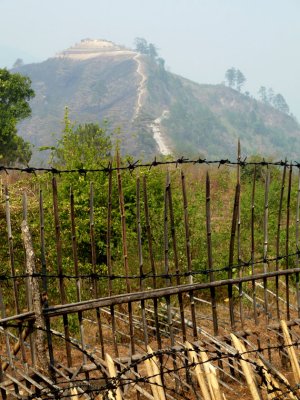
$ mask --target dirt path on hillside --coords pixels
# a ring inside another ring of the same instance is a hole
[[[137,93],[137,100],[136,107],[133,120],[137,118],[140,112],[143,102],[143,98],[146,91],[146,87],[145,85],[147,78],[144,72],[144,70],[140,56],[141,56],[138,52],[133,58],[137,63],[137,72],[140,76],[140,82],[138,86]]]
[[[153,136],[158,146],[159,150],[162,155],[167,155],[172,154],[172,152],[166,143],[166,142],[161,132],[161,123],[163,119],[168,118],[169,114],[169,110],[164,110],[161,116],[157,118],[149,125],[153,132]]]

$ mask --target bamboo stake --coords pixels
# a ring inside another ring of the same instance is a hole
[[[209,385],[209,389],[211,394],[211,398],[217,400],[222,400],[220,389],[217,378],[216,377],[215,368],[208,362],[208,358],[206,353],[204,349],[200,347],[200,355],[202,362],[202,363],[207,379]]]
[[[169,201],[170,179],[169,172],[167,172],[164,199],[164,257],[165,265],[166,285],[170,287],[171,285],[171,279],[169,276],[169,249],[168,226],[168,221]],[[164,296],[166,300],[167,312],[167,317],[169,328],[171,345],[172,347],[175,345],[175,341],[173,323],[170,295]],[[174,370],[178,370],[177,369],[176,355],[172,353],[173,365]],[[176,389],[178,389],[178,385],[179,383],[177,378],[175,381],[176,385]]]
[[[297,198],[296,219],[296,249],[299,249],[299,234],[300,214],[300,168],[298,168],[298,183]],[[296,273],[296,287],[297,303],[298,319],[300,316],[300,300],[299,279],[299,273]],[[299,268],[299,252],[296,257],[296,268]]]
[[[40,187],[39,198],[39,207],[40,229],[40,248],[42,268],[42,273],[43,277],[42,278],[43,296],[44,300],[43,305],[44,309],[48,309],[48,293],[47,295],[48,288],[46,262],[45,236],[44,214],[43,197],[43,193]],[[50,366],[54,366],[55,361],[54,360],[53,347],[51,331],[51,326],[49,317],[45,314],[45,323],[47,334],[47,341]],[[51,368],[51,373],[53,375],[53,371]],[[55,382],[55,377],[53,376],[54,380]]]
[[[181,170],[182,193],[183,200],[184,214],[185,235],[186,243],[186,250],[187,264],[188,272],[190,273],[189,278],[189,283],[193,283],[192,267],[191,254],[190,232],[189,228],[188,205],[186,190],[185,177],[183,170]],[[190,300],[191,315],[193,327],[193,335],[195,342],[197,339],[197,329],[196,314],[195,309],[194,294],[192,290],[189,294]]]
[[[31,303],[29,309],[34,311],[35,315],[35,322],[38,327],[44,329],[44,321],[42,313],[42,308],[41,297],[38,279],[33,277],[33,276],[36,271],[35,262],[35,258],[30,231],[26,219],[22,223],[22,237],[26,254],[26,271],[29,275],[28,282],[30,287],[32,291],[30,298]],[[47,371],[47,361],[45,343],[45,336],[43,330],[38,329],[35,335],[35,341],[31,343],[33,347],[32,350],[33,364],[35,367],[36,361],[39,368]]]
[[[210,282],[214,282],[213,262],[212,255],[212,251],[211,228],[211,219],[210,200],[211,202],[210,193],[210,179],[207,171],[206,180],[206,225],[207,241],[208,263],[209,274]],[[217,336],[219,332],[218,331],[218,321],[217,314],[216,301],[215,288],[211,287],[210,290],[211,297],[212,311],[214,331],[214,335]]]
[[[235,196],[233,214],[232,219],[231,234],[230,241],[229,256],[229,260],[228,279],[232,279],[232,271],[234,252],[234,245],[235,239],[236,229],[238,214],[239,194],[240,190],[240,186],[238,184],[236,185]],[[228,288],[229,307],[230,319],[231,327],[233,331],[235,330],[234,307],[233,300],[233,296],[232,285],[230,284],[229,283]]]
[[[74,271],[76,278],[76,294],[77,302],[81,302],[81,280],[79,276],[78,258],[77,243],[76,229],[75,218],[74,195],[72,188],[70,190],[70,216],[71,222],[72,244],[72,251],[73,255]],[[78,318],[80,329],[81,346],[84,350],[85,347],[84,329],[83,320],[83,315],[81,311],[78,311]],[[83,364],[86,364],[87,358],[83,352]]]
[[[241,204],[240,206],[241,200],[240,201],[241,195],[241,189],[239,193],[238,209],[237,232],[237,257],[238,265],[241,265]],[[240,282],[238,286],[239,288],[239,305],[240,317],[242,329],[243,329],[244,325],[244,315],[242,298],[243,296],[243,291],[242,282]],[[240,139],[238,139],[238,143],[237,172],[237,186],[238,184],[241,188],[241,170],[240,166],[241,156],[241,150]],[[239,278],[240,277],[242,277],[243,273],[242,268],[241,266],[238,271]]]
[[[153,290],[157,288],[156,279],[156,268],[154,259],[152,239],[152,233],[150,221],[148,201],[147,186],[147,180],[145,175],[143,178],[144,207],[144,210],[146,223],[146,227],[148,247],[151,267],[152,275]],[[156,333],[156,338],[159,350],[162,346],[159,326],[158,313],[158,303],[157,299],[153,299],[154,309],[154,313]]]
[[[110,355],[106,353],[105,356],[108,369],[110,378],[116,378],[117,376],[117,374],[114,362],[110,356]],[[109,398],[118,400],[122,400],[122,395],[121,390],[119,386],[117,386],[116,389],[112,390],[109,391]]]
[[[181,282],[179,274],[180,274],[178,256],[177,245],[175,225],[173,205],[171,183],[169,177],[168,196],[170,222],[171,234],[173,247],[174,257],[174,261],[176,277],[176,284],[180,286]],[[186,340],[186,332],[184,311],[184,307],[181,293],[179,293],[178,296],[181,323],[182,335],[182,339],[184,343]]]
[[[204,375],[199,362],[198,356],[193,347],[189,342],[185,342],[185,347],[187,348],[189,357],[192,364],[195,365],[195,371],[199,386],[201,390],[203,397],[204,400],[212,400],[205,380]]]
[[[287,326],[286,321],[282,320],[280,321],[282,332],[283,332],[284,342],[286,346],[286,349],[288,353],[292,368],[295,381],[297,385],[300,381],[300,369],[297,355],[296,355]]]
[[[286,228],[286,242],[285,246],[286,256],[285,263],[286,261],[286,269],[289,269],[289,256],[288,258],[289,250],[289,236],[290,214],[290,202],[291,196],[292,174],[292,165],[290,165],[289,174],[288,188],[287,201],[287,207]],[[285,279],[286,285],[286,314],[287,320],[290,320],[290,303],[289,282],[289,278],[287,275]]]
[[[32,280],[29,276],[26,279],[26,294],[27,306],[29,311],[32,311],[33,307]],[[30,349],[32,364],[34,368],[36,364],[36,352],[34,340],[34,335],[30,335],[29,342],[30,340]],[[25,191],[23,192],[22,201],[23,217],[23,221],[27,221],[27,195]],[[26,273],[30,273],[28,271],[28,261],[26,248],[24,245],[25,249],[25,267]],[[25,244],[24,241],[23,239],[23,244]],[[31,263],[29,263],[30,267]]]
[[[235,335],[231,333],[232,343],[233,341],[234,346],[241,355],[240,359],[240,363],[243,371],[245,375],[246,380],[252,396],[253,400],[262,400],[262,398],[258,390],[254,374],[252,370],[247,361],[247,354],[245,354],[246,350],[244,346],[240,341]]]
[[[255,202],[256,180],[256,164],[254,168],[253,181],[252,189],[251,204],[251,272],[253,276],[255,272],[254,270],[255,254],[255,230],[254,226],[255,214]],[[256,287],[255,282],[253,279],[252,284],[252,293],[253,303],[254,319],[256,326],[258,322],[257,318],[256,289]]]
[[[139,263],[140,283],[139,287],[141,292],[142,291],[144,290],[143,279],[144,274],[143,269],[143,261],[142,244],[141,231],[140,198],[140,179],[141,178],[137,177],[136,184],[136,207],[137,229],[138,252]],[[143,330],[145,346],[147,347],[148,343],[148,332],[146,315],[145,308],[145,302],[143,299],[141,302],[143,329]]]
[[[282,176],[282,181],[280,194],[280,198],[278,216],[277,232],[276,245],[276,271],[280,270],[279,269],[279,260],[278,260],[280,253],[280,238],[281,224],[282,212],[283,198],[285,186],[286,169],[286,165],[284,165]],[[279,295],[279,277],[276,277],[276,282],[275,280],[276,288],[276,300],[277,318],[279,321],[280,317]]]
[[[66,296],[64,283],[63,276],[62,251],[61,232],[58,210],[58,201],[57,182],[55,177],[53,177],[52,180],[53,205],[55,228],[56,245],[57,257],[57,264],[59,279],[59,287],[61,299],[62,304],[66,304]],[[63,314],[63,320],[65,336],[66,340],[65,342],[67,359],[67,363],[68,367],[72,367],[72,361],[71,348],[69,340],[70,340],[69,329],[68,316]]]
[[[153,351],[149,345],[147,347],[148,354],[151,355],[150,361],[154,377],[155,377],[155,381],[157,385],[157,389],[158,397],[160,400],[166,400],[166,397],[163,384],[162,383],[160,372],[158,365],[159,364],[157,358],[153,353]]]
[[[91,245],[92,265],[93,273],[96,274],[96,250],[95,235],[94,212],[94,191],[93,184],[91,181],[90,186],[90,199],[89,203],[90,209],[90,241]],[[100,343],[102,356],[103,360],[105,356],[105,352],[103,334],[101,316],[101,312],[99,306],[96,309],[96,316]],[[95,299],[101,297],[101,291],[100,293],[96,278],[93,278],[93,293]]]
[[[108,285],[109,296],[111,297],[113,294],[112,276],[113,272],[112,268],[111,247],[111,236],[112,214],[112,172],[110,168],[112,164],[109,164],[108,185],[108,192],[107,215],[107,236],[106,240],[107,256],[107,264],[108,272],[109,276]],[[117,337],[116,326],[114,306],[112,304],[110,307],[111,321],[113,337],[114,351],[116,357],[119,357],[117,342]]]
[[[266,261],[268,254],[268,220],[269,208],[268,199],[269,195],[270,173],[268,169],[267,172],[265,184],[265,191],[264,212],[264,237],[263,256]],[[264,293],[264,307],[267,320],[269,320],[268,303],[267,277],[263,279]],[[263,264],[264,273],[268,273],[268,265],[265,261]]]
[[[131,291],[130,282],[128,277],[129,273],[128,262],[127,239],[126,230],[126,225],[125,212],[124,199],[122,185],[122,180],[120,170],[120,156],[117,150],[117,173],[118,185],[119,201],[121,218],[122,234],[123,261],[126,279],[126,284],[127,292],[130,293]],[[134,332],[133,322],[132,309],[132,303],[128,302],[129,326],[130,331],[131,353],[131,357],[135,353]]]
[[[12,231],[11,221],[10,204],[10,198],[9,193],[8,186],[5,186],[5,195],[6,213],[7,233],[8,237],[9,253],[11,272],[12,279],[13,283],[13,295],[16,315],[20,313],[20,307],[19,300],[18,285],[17,281],[15,277],[15,262],[14,249]],[[18,331],[21,348],[22,360],[25,365],[27,365],[27,358],[24,345],[22,338],[22,326],[18,324]]]
[[[159,394],[158,394],[156,382],[150,359],[146,359],[145,362],[146,369],[147,373],[148,380],[150,384],[151,389],[154,399],[155,400],[160,400]]]

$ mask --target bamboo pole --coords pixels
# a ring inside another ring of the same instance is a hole
[[[163,384],[161,379],[160,370],[158,366],[159,364],[157,357],[153,354],[153,351],[149,345],[147,347],[148,354],[152,356],[151,357],[150,360],[153,373],[157,387],[158,398],[161,400],[166,400],[166,397]]]
[[[48,300],[48,288],[47,273],[46,258],[45,235],[44,209],[43,200],[43,192],[40,187],[39,196],[39,208],[40,230],[40,248],[42,268],[42,274],[43,300],[44,298],[43,307],[45,309],[47,309],[49,305]],[[50,363],[49,368],[51,368],[55,364],[52,339],[50,319],[46,314],[45,316],[45,323],[47,334],[47,340],[49,359]],[[53,375],[53,369],[50,370],[51,374]],[[53,377],[55,381],[55,377],[53,376]]]
[[[72,188],[70,190],[70,215],[71,223],[72,245],[72,251],[73,257],[74,271],[76,278],[76,297],[78,302],[82,301],[81,300],[81,279],[79,276],[78,255],[77,244],[76,226],[75,217],[74,194]],[[80,329],[81,346],[84,350],[85,347],[84,329],[83,320],[83,315],[81,311],[78,311],[78,318]],[[83,352],[83,364],[86,364],[87,358]]]
[[[120,156],[117,150],[117,175],[118,185],[119,201],[121,218],[122,236],[123,261],[126,279],[126,284],[127,292],[130,293],[131,289],[130,282],[128,277],[129,275],[128,258],[127,241],[126,226],[125,211],[124,198],[122,184],[122,179],[120,171]],[[133,322],[132,307],[132,303],[128,302],[129,325],[130,335],[130,342],[131,348],[130,346],[131,357],[135,353],[134,332]]]
[[[31,311],[33,310],[33,306],[32,279],[28,276],[26,279],[26,297],[28,310]],[[32,364],[34,368],[36,364],[36,350],[34,338],[34,335],[30,335],[29,342],[30,340],[30,349]],[[25,191],[23,193],[22,199],[23,221],[27,221],[27,195]],[[26,249],[24,240],[23,238],[23,243],[25,251],[25,270],[29,275],[28,266],[32,265],[28,259],[28,255]],[[35,266],[34,264],[34,268],[35,270]],[[34,263],[35,265],[35,260]]]
[[[255,271],[254,272],[255,254],[255,227],[254,223],[255,219],[255,202],[256,180],[256,164],[254,168],[253,179],[252,191],[251,200],[251,274],[254,275]],[[252,282],[252,293],[253,303],[254,319],[256,326],[258,322],[257,315],[256,293],[256,287],[254,279]]]
[[[258,390],[257,385],[254,374],[248,362],[247,354],[245,354],[246,350],[244,346],[240,341],[235,335],[231,333],[230,336],[231,334],[232,341],[234,346],[241,355],[239,360],[247,382],[250,391],[252,396],[253,400],[262,400],[262,398]]]
[[[137,201],[136,202],[137,236],[137,241],[139,264],[140,283],[139,287],[140,291],[144,290],[143,278],[144,274],[143,267],[143,255],[142,248],[141,225],[141,217],[140,194],[140,179],[141,178],[137,177],[136,184],[136,197]],[[148,331],[146,315],[145,306],[145,301],[142,299],[141,304],[142,316],[143,330],[145,346],[147,347],[148,343]]]
[[[292,174],[292,165],[290,165],[289,174],[288,188],[287,199],[287,207],[286,228],[286,235],[285,252],[286,257],[285,261],[286,265],[285,264],[286,269],[289,269],[289,241],[290,219],[290,202],[291,196]],[[286,316],[287,320],[290,320],[290,303],[289,282],[289,278],[287,275],[285,279],[286,283]]]
[[[116,368],[113,360],[110,355],[106,353],[105,357],[109,373],[109,377],[115,379],[116,384],[117,386],[117,379],[116,381],[117,375]],[[122,394],[121,390],[119,386],[118,386],[114,389],[109,391],[109,398],[117,400],[122,400]]]
[[[208,263],[209,274],[210,282],[214,281],[213,261],[212,254],[212,250],[211,227],[211,213],[210,204],[211,200],[210,193],[210,181],[209,174],[207,171],[206,180],[206,225],[207,241]],[[216,298],[215,288],[211,287],[210,290],[211,297],[212,313],[213,320],[214,334],[216,336],[219,334],[217,313]]]
[[[183,200],[184,216],[185,234],[186,252],[187,264],[188,272],[190,273],[189,278],[189,283],[193,283],[192,267],[191,253],[190,232],[189,226],[188,207],[188,203],[186,189],[185,176],[183,170],[181,170],[182,194]],[[193,329],[193,334],[194,340],[197,340],[198,335],[197,334],[197,328],[196,313],[195,309],[194,294],[192,290],[189,294],[190,300],[190,304],[191,314]]]
[[[280,253],[280,240],[281,224],[282,214],[283,198],[285,186],[286,170],[286,164],[285,164],[283,169],[282,178],[279,207],[278,214],[277,232],[276,243],[276,271],[280,270],[279,269],[279,258],[278,260]],[[275,283],[276,287],[276,300],[277,318],[279,321],[280,317],[279,295],[279,277],[276,277]]]
[[[16,315],[20,313],[19,295],[18,284],[16,279],[15,268],[15,263],[14,248],[12,230],[11,222],[10,201],[10,197],[9,193],[8,186],[5,186],[5,195],[6,215],[7,231],[9,251],[9,255],[13,288],[13,295]],[[27,365],[27,358],[24,345],[22,338],[22,326],[18,324],[18,331],[21,348],[22,360],[25,365]]]
[[[232,279],[233,273],[232,275],[232,270],[234,254],[234,248],[236,229],[237,222],[238,216],[238,211],[239,197],[240,187],[237,183],[236,187],[235,194],[234,206],[232,220],[231,232],[229,252],[229,259],[228,280]],[[229,283],[228,288],[229,308],[231,328],[234,332],[235,328],[234,307],[232,285],[230,284]]]
[[[109,277],[108,284],[108,291],[110,298],[113,294],[112,276],[113,274],[112,266],[111,247],[111,237],[112,215],[112,177],[111,164],[109,164],[108,183],[108,188],[107,211],[107,235],[106,239],[107,259],[107,265]],[[114,306],[112,304],[110,307],[111,321],[113,337],[114,352],[116,357],[120,357],[119,356],[117,341],[117,337],[116,326]]]
[[[238,208],[237,231],[237,264],[240,266],[241,264],[241,208],[241,189],[239,192]],[[240,319],[242,328],[243,330],[244,324],[244,314],[242,296],[243,298],[243,291],[242,282],[238,284],[239,292],[239,303]],[[240,139],[238,139],[237,165],[237,186],[238,184],[241,188],[241,169],[240,165],[241,159],[241,150]],[[239,278],[243,276],[243,272],[242,268],[243,267],[239,267],[238,274]]]
[[[57,255],[57,266],[59,278],[59,287],[61,300],[62,304],[66,304],[67,300],[66,297],[64,281],[63,274],[62,251],[61,232],[58,210],[58,197],[57,182],[55,177],[53,177],[52,180],[53,205],[55,228],[56,247]],[[63,316],[64,331],[66,340],[65,342],[67,359],[67,363],[68,367],[72,367],[72,359],[70,341],[69,326],[67,314]]]
[[[288,353],[292,368],[295,381],[297,385],[300,381],[300,369],[297,355],[293,346],[293,344],[291,340],[290,334],[287,327],[286,321],[282,320],[281,319],[280,323],[283,334],[285,346]]]
[[[171,233],[173,248],[174,258],[174,262],[176,278],[176,285],[180,285],[181,283],[179,266],[178,255],[177,244],[175,224],[173,205],[172,194],[172,190],[170,178],[169,177],[169,181],[168,200],[169,205],[170,225]],[[186,331],[185,322],[184,307],[181,293],[179,293],[178,296],[180,315],[182,334],[182,339],[184,343],[186,340]]]
[[[31,292],[29,309],[34,311],[35,315],[35,322],[37,326],[42,329],[38,329],[35,335],[35,340],[30,343],[33,347],[32,356],[33,365],[37,364],[39,368],[46,371],[48,366],[46,354],[45,340],[44,327],[44,321],[42,313],[42,306],[41,299],[42,299],[39,287],[39,283],[37,278],[33,276],[36,271],[35,260],[35,256],[33,248],[32,240],[28,225],[26,220],[23,220],[22,225],[22,237],[26,254],[26,271],[29,275],[28,281]]]
[[[93,274],[97,274],[96,267],[97,262],[96,259],[96,251],[95,234],[94,211],[94,189],[92,181],[90,184],[90,194],[89,207],[90,213],[89,211],[90,217],[90,240],[91,248],[92,262],[92,266]],[[101,349],[102,358],[104,359],[105,355],[105,351],[104,344],[102,324],[101,317],[101,312],[99,306],[96,309],[96,316],[99,335],[99,338]],[[94,298],[102,297],[97,282],[97,280],[94,276],[93,281],[93,292]]]
[[[216,375],[215,370],[215,369],[209,362],[209,360],[206,353],[204,349],[200,347],[199,349],[200,351],[200,355],[202,362],[203,368],[205,372],[207,379],[210,392],[211,396],[212,399],[217,400],[222,400],[220,389]]]
[[[143,178],[143,183],[144,205],[144,209],[146,224],[146,228],[148,248],[151,267],[153,289],[157,289],[156,274],[156,269],[153,251],[152,236],[152,231],[150,222],[149,207],[148,202],[147,183],[147,179],[145,175]],[[158,311],[158,303],[157,299],[153,299],[154,310],[154,314],[156,333],[156,337],[158,348],[160,350],[162,346],[159,326]]]
[[[296,218],[296,249],[299,249],[299,235],[300,215],[300,168],[298,168],[298,182],[297,197]],[[296,273],[296,287],[297,303],[298,319],[300,316],[300,298],[299,277],[299,273]],[[299,252],[296,257],[296,268],[299,268],[300,263],[299,262]]]
[[[169,288],[172,284],[171,279],[169,276],[169,239],[168,234],[169,224],[169,220],[168,216],[169,212],[169,199],[170,181],[170,177],[169,172],[167,172],[164,199],[164,258],[165,266],[166,284]],[[170,296],[166,294],[165,299],[166,299],[167,313],[167,319],[169,327],[170,339],[171,344],[172,348],[175,344],[175,341],[173,324],[171,303]],[[173,365],[174,370],[178,370],[177,369],[176,355],[172,353]],[[178,385],[179,383],[177,378],[175,381],[176,389],[178,389]]]
[[[210,394],[206,381],[204,377],[204,374],[201,368],[201,366],[199,362],[198,356],[192,345],[188,342],[184,343],[188,351],[189,358],[191,362],[195,367],[195,372],[201,392],[202,392],[203,398],[205,400],[212,400]]]
[[[270,177],[270,173],[268,169],[267,172],[265,183],[265,189],[264,210],[264,239],[263,254],[264,260],[266,260],[268,255],[268,226],[269,204],[269,193]],[[267,282],[267,278],[264,278],[263,282],[264,290],[264,308],[267,319],[268,321],[269,319],[268,304],[268,295]],[[268,263],[264,261],[263,266],[264,273],[268,273]]]

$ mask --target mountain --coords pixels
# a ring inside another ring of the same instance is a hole
[[[164,60],[152,54],[143,54],[105,40],[97,40],[85,39],[74,46],[41,63],[24,65],[12,70],[29,76],[37,96],[31,101],[32,117],[22,122],[19,127],[19,134],[32,143],[36,149],[41,146],[53,145],[61,133],[65,107],[68,106],[71,119],[79,123],[108,121],[111,131],[119,127],[124,151],[135,156],[147,158],[162,154],[231,158],[235,157],[237,138],[241,139],[243,151],[246,155],[259,154],[297,159],[300,149],[300,126],[293,117],[282,112],[251,97],[223,85],[199,84],[169,72],[164,67]],[[34,160],[39,160],[36,150]]]

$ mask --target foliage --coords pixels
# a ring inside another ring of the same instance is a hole
[[[262,86],[261,86],[258,92],[259,97],[261,101],[265,104],[270,105],[276,109],[286,114],[289,114],[289,107],[284,97],[280,93],[276,94],[274,94],[274,92],[272,88],[267,89],[266,87]]]
[[[233,88],[239,91],[240,92],[242,87],[246,81],[246,79],[242,72],[240,70],[233,67],[232,67],[226,71],[225,76],[226,79],[229,87]]]
[[[0,69],[0,157],[1,161],[9,164],[16,161],[22,163],[28,163],[31,156],[30,145],[17,135],[17,131],[16,127],[18,122],[27,117],[32,113],[29,104],[29,100],[34,96],[34,92],[31,88],[31,82],[29,78],[16,73],[11,73],[6,69]]]

